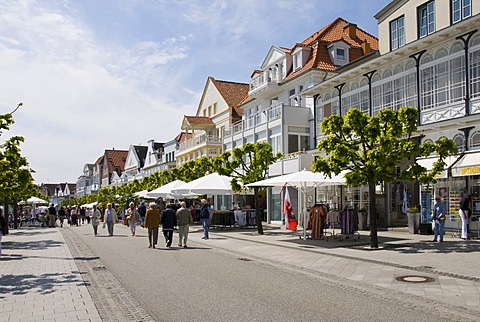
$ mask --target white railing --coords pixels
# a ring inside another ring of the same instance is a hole
[[[252,115],[245,119],[233,124],[229,128],[224,131],[224,138],[244,131],[255,127],[281,118],[282,116],[282,109],[283,103],[278,103],[273,105],[268,109],[264,111],[261,111],[253,115]],[[300,108],[298,107],[289,107],[292,108]]]
[[[183,143],[180,144],[179,150],[182,151],[193,148],[198,146],[212,144],[220,145],[222,144],[222,140],[220,137],[214,136],[201,135],[196,137],[195,137],[188,140]]]
[[[268,71],[266,71],[262,73],[257,75],[251,79],[250,84],[250,91],[252,91],[256,89],[265,85],[267,85],[271,82],[277,82],[277,75]]]

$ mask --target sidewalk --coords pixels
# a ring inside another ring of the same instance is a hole
[[[256,229],[236,229],[210,230],[210,240],[202,240],[201,228],[191,227],[192,232],[188,238],[197,243],[234,252],[246,258],[274,263],[328,277],[374,288],[380,288],[388,292],[400,294],[400,297],[409,297],[414,304],[416,296],[433,305],[442,304],[447,312],[464,313],[477,319],[480,313],[480,240],[463,240],[446,236],[444,243],[432,243],[433,236],[421,235],[411,235],[405,232],[385,231],[379,232],[380,250],[368,250],[370,236],[368,231],[360,232],[360,239],[328,240],[300,240],[297,234],[293,234],[278,226],[267,225],[264,230],[265,235],[257,235]],[[410,283],[397,280],[406,276],[413,276]],[[434,279],[423,283],[428,278]]]
[[[2,257],[0,261],[0,321],[101,321],[100,317],[63,237],[58,228],[36,228],[10,230],[10,234],[2,238]]]

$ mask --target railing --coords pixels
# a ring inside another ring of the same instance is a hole
[[[278,103],[273,105],[265,111],[261,111],[251,116],[232,125],[224,131],[224,138],[244,131],[255,127],[281,118],[282,116],[282,109],[283,103]],[[291,107],[294,108],[300,108],[298,107]]]
[[[214,136],[200,135],[200,136],[192,138],[180,144],[179,149],[181,151],[182,151],[196,147],[202,145],[213,144],[220,145],[222,144],[222,140],[220,137]]]
[[[264,85],[268,85],[268,83],[273,82],[277,82],[277,75],[274,74],[267,71],[257,75],[251,79],[250,84],[250,91],[252,91],[260,87],[263,87]]]

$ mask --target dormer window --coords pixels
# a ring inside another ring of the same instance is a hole
[[[303,67],[302,66],[301,52],[299,52],[294,55],[294,69],[297,70]]]
[[[342,66],[348,63],[349,61],[349,47],[346,43],[342,41],[338,41],[338,42],[333,43],[328,47],[328,51],[331,59],[334,65],[338,66]]]
[[[341,61],[345,61],[346,59],[345,49],[341,48],[337,48],[336,51],[336,58]]]

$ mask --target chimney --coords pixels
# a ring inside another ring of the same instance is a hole
[[[363,43],[361,44],[362,50],[362,52],[364,55],[370,53],[371,51],[371,47],[369,43],[368,43],[366,39],[365,39]]]
[[[351,39],[355,38],[356,36],[357,25],[352,23],[349,23],[343,28],[344,32],[348,34]]]

